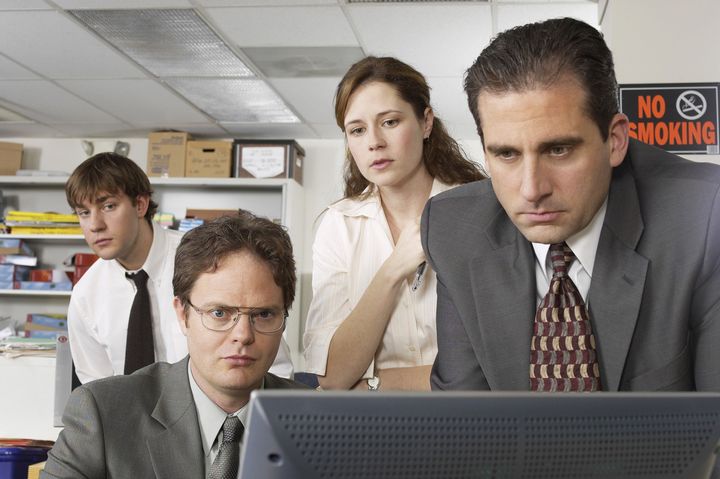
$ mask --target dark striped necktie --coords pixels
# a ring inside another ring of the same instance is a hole
[[[148,276],[144,270],[140,270],[136,273],[126,273],[126,277],[136,284],[136,294],[131,308],[128,326],[124,370],[124,374],[130,374],[139,369],[153,363],[155,359],[151,309],[149,293],[147,286]]]
[[[569,266],[576,257],[565,242],[551,245],[549,252],[552,264],[553,272],[549,290],[541,302],[536,313],[531,341],[530,378],[530,387],[532,391],[596,391],[601,390],[599,367],[597,359],[595,338],[592,331],[588,310],[582,296],[568,275]]]

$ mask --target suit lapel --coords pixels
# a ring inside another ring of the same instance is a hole
[[[644,228],[637,192],[628,156],[624,163],[615,169],[609,194],[607,211],[597,250],[591,286],[588,295],[589,309],[597,344],[603,388],[607,391],[614,391],[618,389],[629,347],[632,339],[641,304],[648,264],[648,260],[635,251]]]
[[[491,390],[527,390],[529,386],[530,339],[536,300],[534,268],[534,258],[530,245],[519,233],[502,209],[498,206],[498,213],[484,231],[493,251],[490,255],[485,252],[474,259],[469,266],[476,311],[478,315],[479,341],[472,342],[482,345],[476,352]],[[472,334],[472,328],[468,327],[468,334]]]
[[[205,466],[197,414],[190,388],[187,369],[188,365],[188,358],[175,364],[164,378],[161,395],[151,416],[166,429],[152,438],[147,439],[147,445],[157,478],[198,477],[204,477],[204,470]]]

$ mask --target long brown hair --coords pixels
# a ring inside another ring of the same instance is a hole
[[[360,86],[373,82],[383,82],[394,88],[402,99],[411,105],[417,118],[423,120],[426,108],[430,108],[430,90],[423,75],[410,66],[393,57],[377,57],[369,56],[352,65],[338,85],[335,96],[335,115],[338,126],[344,131],[344,121],[350,97]],[[457,143],[448,133],[442,121],[435,115],[432,129],[428,139],[423,144],[423,162],[429,174],[447,184],[461,184],[485,178],[478,166],[466,158],[464,153]],[[346,148],[346,159],[344,175],[344,196],[347,198],[360,196],[370,183],[361,173],[354,160],[350,151]]]

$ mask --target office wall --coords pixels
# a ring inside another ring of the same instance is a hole
[[[720,18],[720,3],[716,0],[603,0],[599,2],[600,24],[614,57],[618,83],[661,83],[720,82],[720,57],[717,31]],[[720,164],[720,155],[682,155],[695,161],[706,161]]]

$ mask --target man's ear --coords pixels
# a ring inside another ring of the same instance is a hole
[[[146,195],[138,195],[135,200],[135,205],[138,217],[140,218],[144,217],[147,212],[149,205],[150,201],[150,197]]]
[[[610,164],[613,168],[619,166],[623,161],[626,155],[629,144],[629,121],[627,116],[621,113],[616,113],[610,123],[608,139],[610,151]]]
[[[187,336],[187,328],[188,330],[187,318],[185,308],[181,300],[176,296],[173,300],[173,305],[180,328],[184,335]]]

